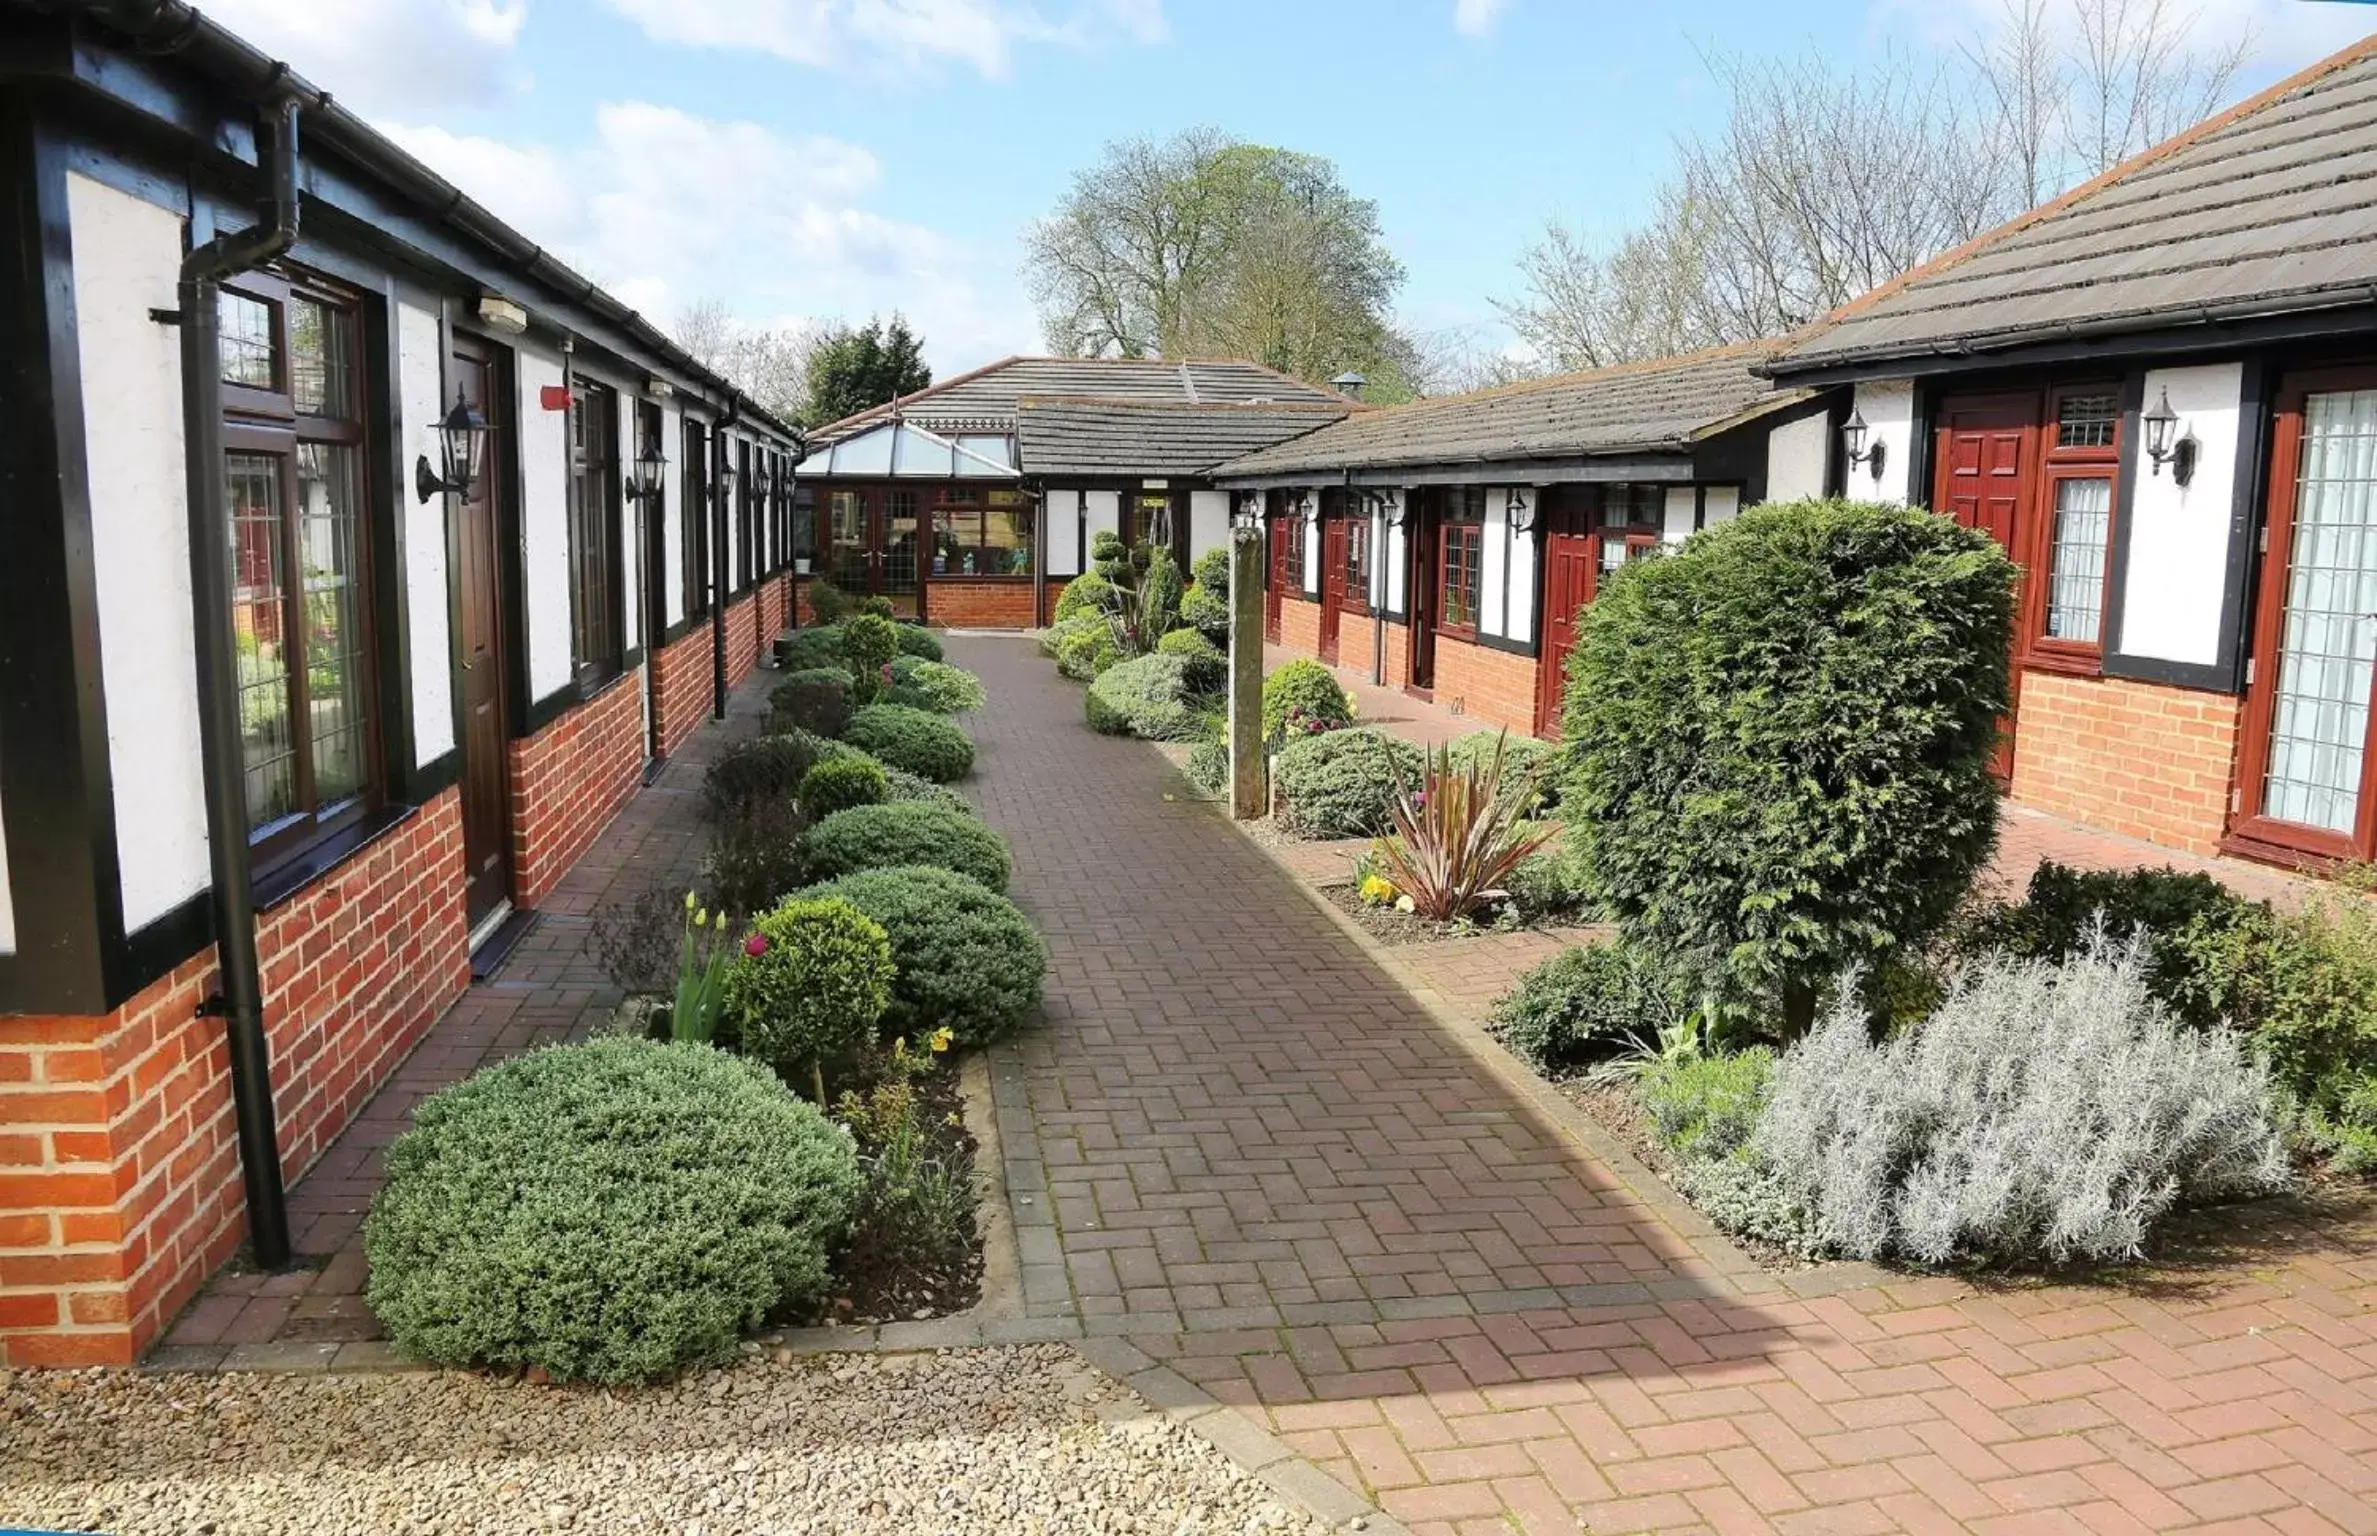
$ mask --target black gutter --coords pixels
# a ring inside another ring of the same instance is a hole
[[[275,1270],[289,1262],[290,1246],[258,957],[230,590],[217,306],[220,280],[268,263],[293,245],[298,232],[297,159],[301,96],[291,91],[279,97],[271,163],[272,219],[192,250],[182,265],[178,288],[190,554],[211,890],[220,990],[201,1007],[226,1016],[235,1115],[251,1245],[258,1266]]]

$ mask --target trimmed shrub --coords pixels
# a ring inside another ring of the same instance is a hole
[[[2157,996],[2190,1022],[2207,1027],[2221,1022],[2212,988],[2199,979],[2199,958],[2186,939],[2191,930],[2202,939],[2246,921],[2252,904],[2206,874],[2169,869],[2082,872],[2048,860],[2034,871],[2022,902],[1987,905],[1956,925],[1950,935],[1950,950],[1969,959],[1994,951],[2016,958],[2059,961],[2088,947],[2101,914],[2105,931],[2118,939],[2138,930],[2146,936],[2149,957],[2148,978]]]
[[[704,789],[707,806],[715,817],[733,817],[759,799],[791,799],[803,777],[819,756],[813,737],[798,731],[742,739],[725,748],[705,773]]]
[[[782,679],[771,689],[769,722],[772,727],[798,729],[829,737],[840,735],[850,712],[850,678],[847,672],[805,668]]]
[[[1227,661],[1226,651],[1194,627],[1168,631],[1158,640],[1155,655],[1178,657],[1186,664],[1185,683],[1188,691],[1195,695],[1214,695],[1222,692],[1226,681]]]
[[[900,654],[932,662],[944,661],[944,649],[941,641],[932,631],[913,621],[903,621],[897,624],[896,644]]]
[[[1090,727],[1105,734],[1138,736],[1143,739],[1165,741],[1193,739],[1200,731],[1199,717],[1188,704],[1187,663],[1177,656],[1151,655],[1118,662],[1091,682],[1084,699]]]
[[[1183,769],[1184,775],[1197,792],[1209,798],[1217,798],[1229,791],[1231,770],[1228,743],[1223,739],[1207,735],[1192,747]]]
[[[928,706],[943,714],[968,713],[982,709],[987,698],[981,680],[970,671],[944,663],[903,656],[894,662],[894,678],[900,686],[927,701]]]
[[[1633,937],[1722,957],[1739,994],[1782,995],[1786,1028],[1804,1027],[1820,984],[1843,965],[1923,942],[1950,917],[1995,843],[1999,795],[1989,770],[2007,693],[2014,567],[1990,537],[1919,509],[1813,500],[1756,508],[1663,556],[1614,571],[1588,611],[1570,661],[1564,729],[1571,769],[1561,805],[1596,892]]]
[[[1226,596],[1200,583],[1191,587],[1183,597],[1180,609],[1181,622],[1192,628],[1218,649],[1226,651],[1230,627],[1230,609]]]
[[[899,653],[896,625],[888,618],[872,613],[860,613],[843,625],[843,642],[852,681],[851,700],[862,707],[876,701],[885,688],[885,673]]]
[[[1534,737],[1480,729],[1464,735],[1447,744],[1446,751],[1455,772],[1466,772],[1473,763],[1481,765],[1492,762],[1499,740],[1506,780],[1531,774],[1536,793],[1535,813],[1548,814],[1557,806],[1559,795],[1559,747]]]
[[[946,1026],[961,1046],[985,1045],[1011,1032],[1041,1004],[1047,958],[1041,939],[1015,904],[965,876],[939,868],[912,866],[859,872],[810,888],[804,895],[845,899],[884,926],[891,943],[896,974],[883,1026],[889,1032],[921,1039]]]
[[[1054,654],[1060,674],[1076,681],[1089,681],[1122,659],[1109,622],[1102,616],[1084,615],[1062,622],[1052,631],[1055,646]]]
[[[1555,840],[1527,856],[1512,873],[1508,883],[1509,900],[1523,918],[1533,919],[1580,915],[1591,909],[1592,897],[1578,860],[1567,849],[1562,840]]]
[[[1678,958],[1622,942],[1572,947],[1531,969],[1494,1005],[1488,1028],[1514,1052],[1546,1075],[1560,1074],[1630,1050],[1654,1050],[1663,1035],[1690,1024],[1697,1015],[1702,987],[1696,969]]]
[[[557,1379],[637,1383],[734,1356],[742,1333],[784,1306],[823,1296],[829,1255],[844,1232],[859,1192],[859,1167],[847,1136],[762,1068],[709,1047],[610,1037],[535,1051],[490,1068],[424,1101],[387,1153],[387,1177],[364,1226],[369,1306],[401,1350],[438,1366],[540,1367]]]
[[[1159,548],[1150,553],[1146,568],[1139,577],[1137,615],[1142,636],[1160,636],[1178,625],[1185,583],[1181,569],[1169,551]]]
[[[856,710],[842,738],[849,744],[876,757],[888,767],[899,768],[940,784],[964,777],[972,768],[974,748],[970,738],[958,726],[928,711],[896,704],[879,704]]]
[[[1864,1003],[1845,985],[1812,1034],[1780,1058],[1751,1148],[1836,1250],[1864,1258],[1900,1256],[1935,1265],[1955,1260],[2115,1260],[2138,1256],[2154,1224],[2177,1203],[2266,1193],[2285,1186],[2289,1173],[2271,1116],[2269,1078],[2228,1033],[2185,1030],[2150,994],[2142,945],[2101,941],[2060,964],[1993,958],[1960,974],[1929,1021],[1878,1046],[1871,1041]]]
[[[810,828],[804,840],[804,864],[813,882],[867,869],[919,865],[948,869],[971,877],[993,891],[1005,891],[1013,866],[1005,838],[972,816],[948,808],[916,802],[860,805],[825,817]]]
[[[880,803],[888,799],[889,785],[885,767],[867,755],[855,753],[814,764],[802,780],[797,793],[798,804],[813,823],[850,808]]]
[[[1409,785],[1425,771],[1420,749],[1375,729],[1347,729],[1293,739],[1280,751],[1276,777],[1284,828],[1306,837],[1323,838],[1384,835],[1391,830],[1398,780]]]
[[[889,942],[882,927],[843,900],[793,898],[762,915],[725,972],[724,1009],[735,1022],[741,1050],[793,1080],[820,1073],[822,1061],[842,1056],[869,1040],[887,1005],[894,972]]]
[[[902,803],[917,802],[939,806],[979,819],[980,813],[962,794],[945,786],[937,784],[901,769],[886,768],[887,789],[885,803]]]
[[[843,633],[839,624],[823,624],[781,635],[773,642],[778,667],[789,672],[817,669],[830,669],[847,677],[848,663],[843,647]]]
[[[1208,549],[1191,561],[1190,574],[1194,585],[1215,595],[1227,602],[1231,576],[1231,547],[1227,542]]]
[[[1092,537],[1090,554],[1093,572],[1113,584],[1120,585],[1133,575],[1129,551],[1119,534],[1112,530],[1103,530]]]
[[[1067,620],[1079,617],[1101,617],[1117,603],[1118,597],[1112,582],[1093,571],[1084,573],[1069,581],[1060,596],[1053,613],[1052,622],[1061,626]]]
[[[1299,734],[1317,734],[1347,727],[1354,717],[1351,698],[1328,667],[1315,660],[1307,658],[1291,661],[1266,678],[1262,689],[1262,720],[1266,742],[1281,743],[1289,729],[1292,715]]]
[[[811,580],[807,587],[808,602],[816,623],[820,625],[837,624],[850,610],[853,600],[827,579],[819,577]]]
[[[803,880],[800,841],[810,820],[791,797],[768,797],[753,800],[715,819],[710,848],[704,863],[702,884],[710,906],[723,915],[739,918],[768,909]]]
[[[2228,1020],[2249,1035],[2253,1050],[2268,1062],[2281,1085],[2318,1113],[2337,1114],[2354,1081],[2377,1075],[2377,914],[2354,902],[2282,914],[2260,903],[2242,904],[2225,923],[2199,913],[2179,938],[2182,958],[2173,968],[2183,978],[2186,1005],[2194,1015]]]
[[[889,620],[896,619],[896,611],[889,596],[874,594],[858,598],[856,602],[857,614],[879,617]]]

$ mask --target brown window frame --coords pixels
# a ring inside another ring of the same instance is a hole
[[[1475,642],[1479,636],[1478,618],[1483,596],[1482,567],[1484,512],[1482,488],[1455,488],[1447,493],[1444,519],[1438,527],[1436,555],[1435,632],[1440,637]],[[1466,558],[1458,568],[1466,574],[1470,588],[1464,607],[1469,616],[1465,623],[1450,618],[1455,606],[1453,601],[1454,553],[1457,544],[1466,546]]]
[[[365,364],[364,307],[360,294],[294,269],[275,268],[243,274],[221,286],[224,294],[267,306],[274,377],[270,387],[241,385],[218,377],[227,476],[232,457],[272,459],[278,493],[276,519],[283,591],[277,596],[283,636],[299,637],[294,656],[284,644],[284,693],[294,808],[268,824],[257,825],[253,803],[248,806],[251,864],[259,881],[291,867],[385,806],[374,577],[369,377]],[[357,785],[354,792],[325,804],[316,779],[315,715],[311,693],[313,668],[304,646],[310,630],[305,578],[293,568],[304,541],[299,458],[308,443],[352,449],[354,470],[346,584],[352,599],[351,692],[356,710]],[[296,301],[310,302],[343,317],[348,339],[349,414],[335,417],[297,409],[290,311]],[[230,564],[233,612],[248,606],[236,596],[242,562],[235,546]],[[238,515],[227,505],[227,538],[238,539]]]
[[[2020,531],[2018,556],[2023,572],[2018,619],[2022,632],[2017,659],[2023,667],[2080,676],[2100,676],[2110,605],[2114,548],[2121,505],[2120,458],[2125,423],[2119,381],[2077,381],[2054,385],[2045,390],[2037,434],[2039,472],[2034,479],[2028,528]],[[2097,609],[2097,638],[2092,642],[2048,635],[2054,573],[2056,504],[2061,485],[2073,480],[2103,480],[2107,486],[2106,532]],[[2066,447],[2059,444],[2062,406],[2068,398],[2109,395],[2115,402],[2110,443]]]
[[[1286,525],[1283,558],[1283,581],[1289,595],[1300,601],[1313,601],[1307,594],[1305,545],[1307,534],[1307,520],[1293,507],[1281,515],[1281,521]]]
[[[569,466],[569,566],[572,678],[582,697],[590,696],[620,674],[625,664],[619,488],[618,391],[598,381],[581,376],[572,378],[567,443]],[[600,443],[589,442],[584,429],[588,422],[600,423]]]
[[[1372,518],[1349,492],[1340,514],[1345,524],[1343,548],[1343,600],[1340,611],[1360,616],[1369,616],[1372,611],[1369,599],[1372,551],[1371,546]]]
[[[943,486],[933,493],[929,508],[932,544],[932,567],[922,574],[932,581],[1028,581],[1033,579],[1030,555],[1037,546],[1037,508],[1027,493],[1000,484],[956,484]],[[1013,547],[1027,556],[1023,571],[972,571],[939,569],[946,535],[951,541],[947,547],[961,551],[982,551],[995,547],[986,542],[992,513],[1006,514],[1020,531],[1023,542]],[[955,536],[970,523],[976,536],[970,543]],[[1016,499],[996,506],[990,498],[1003,493]]]

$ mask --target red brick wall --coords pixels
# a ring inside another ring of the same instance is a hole
[[[773,639],[786,628],[791,606],[789,575],[780,574],[764,579],[758,591],[758,627],[756,641],[760,653],[765,653],[772,644]]]
[[[1034,625],[1034,583],[1024,579],[980,580],[928,578],[925,613],[932,624],[956,628],[1027,629]]]
[[[1439,635],[1434,653],[1434,701],[1479,719],[1488,728],[1500,726],[1520,734],[1534,733],[1538,659]]]
[[[756,666],[760,650],[755,613],[756,595],[749,593],[729,605],[725,612],[726,684],[731,690],[747,677]]]
[[[809,589],[812,578],[807,576],[793,577],[793,597],[797,627],[808,627],[816,622],[815,614],[809,600]]]
[[[510,743],[507,766],[514,841],[514,903],[532,909],[583,854],[640,784],[644,755],[640,676],[631,672],[611,681],[595,698],[576,706],[527,739]],[[738,626],[733,610],[727,615],[730,658],[738,632],[743,636],[744,674],[750,670],[750,617],[747,604]]]
[[[1376,620],[1369,616],[1347,613],[1340,617],[1339,667],[1367,681],[1372,677],[1376,631],[1383,629],[1385,637],[1384,664],[1384,685],[1399,688],[1408,683],[1409,624],[1393,620]]]
[[[1291,595],[1283,597],[1281,604],[1280,643],[1285,649],[1300,655],[1317,656],[1319,648],[1320,606],[1317,601],[1306,601]]]
[[[211,945],[106,1017],[0,1017],[0,1367],[131,1364],[245,1235],[223,1021],[195,1013],[215,985]],[[257,921],[284,1175],[292,1179],[309,1166],[469,982],[459,791],[452,789]]]
[[[2102,828],[2198,854],[2214,854],[2225,825],[2239,729],[2240,701],[2226,695],[2131,681],[2028,672],[2020,678],[2012,792],[2016,800]]]
[[[691,630],[659,651],[652,660],[656,675],[655,700],[659,746],[663,756],[673,753],[711,713],[715,703],[712,664],[714,649],[711,627],[705,615]]]

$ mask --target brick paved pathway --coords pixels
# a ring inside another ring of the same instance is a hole
[[[1029,1309],[1129,1343],[1236,1405],[1420,1532],[2046,1530],[2377,1531],[2377,1247],[2362,1216],[2232,1224],[2239,1257],[2197,1274],[2155,1273],[2126,1288],[2011,1286],[1987,1292],[1939,1279],[1874,1285],[1845,1265],[1778,1282],[1594,1162],[1529,1098],[1489,1071],[1297,890],[1290,875],[1191,800],[1157,753],[1083,728],[1080,695],[1020,641],[958,638],[951,658],[984,673],[992,698],[971,793],[1016,845],[1016,894],[1048,933],[1053,963],[1047,1015],[1000,1063]]]

